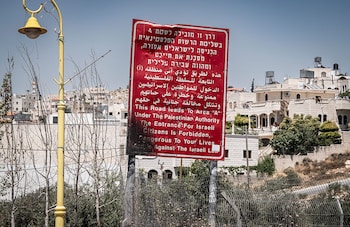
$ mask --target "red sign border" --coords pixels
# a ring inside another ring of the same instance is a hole
[[[164,153],[160,152],[150,154],[150,156],[172,157],[177,158],[205,159],[210,160],[224,160],[225,152],[225,142],[226,117],[226,112],[227,90],[228,65],[229,30],[224,28],[217,28],[205,26],[190,25],[184,24],[175,24],[171,25],[154,23],[149,21],[137,19],[133,19],[132,36],[132,40],[130,60],[130,73],[129,90],[128,125],[129,125],[133,111],[132,103],[133,97],[133,87],[132,82],[134,79],[134,68],[135,50],[135,46],[136,25],[141,24],[145,24],[155,26],[159,25],[159,26],[172,28],[177,27],[188,29],[194,29],[208,31],[222,32],[226,34],[225,43],[225,47],[224,77],[223,75],[224,80],[223,93],[224,97],[222,105],[223,105],[222,124],[222,135],[221,152],[217,152],[221,155],[216,156],[200,155],[192,155],[172,153]]]

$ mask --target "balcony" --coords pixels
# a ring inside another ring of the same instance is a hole
[[[336,110],[350,110],[350,99],[336,99],[336,103],[335,101],[336,105],[335,106]]]
[[[264,108],[262,109],[266,112],[275,111],[279,111],[281,108],[281,101],[265,101],[267,102],[252,103],[251,107],[254,108]]]

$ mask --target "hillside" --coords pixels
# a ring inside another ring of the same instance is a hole
[[[296,163],[295,170],[303,180],[303,185],[313,185],[316,183],[321,183],[330,182],[339,179],[350,178],[350,168],[346,168],[345,163],[348,160],[350,160],[350,152],[344,153],[335,153],[331,155],[323,161],[314,161],[306,157],[301,163]]]

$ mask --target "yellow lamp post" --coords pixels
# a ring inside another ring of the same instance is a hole
[[[65,218],[66,210],[64,204],[64,161],[65,129],[65,114],[64,91],[64,46],[63,25],[61,12],[58,6],[54,0],[51,0],[51,2],[55,8],[58,14],[59,20],[59,32],[58,36],[59,56],[59,77],[57,83],[59,87],[59,90],[58,94],[59,98],[57,106],[58,112],[57,150],[57,199],[55,211],[55,219],[56,227],[63,227],[65,223]],[[31,15],[26,24],[26,25],[18,30],[21,33],[27,35],[29,38],[34,39],[38,37],[38,36],[47,32],[46,29],[41,27],[34,15],[40,12],[43,8],[43,4],[36,10],[30,10],[26,5],[26,0],[23,0],[22,4],[25,10]]]

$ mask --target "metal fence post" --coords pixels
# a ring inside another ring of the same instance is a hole
[[[335,197],[337,203],[337,207],[340,214],[340,222],[339,226],[342,227],[343,227],[344,217],[344,215],[341,204],[338,197]]]
[[[132,226],[134,214],[134,200],[135,180],[135,155],[129,155],[128,160],[128,168],[126,184],[124,198],[124,219],[122,222],[121,226],[124,227]]]
[[[216,215],[217,191],[217,167],[217,161],[212,160],[211,162],[210,160],[210,173],[209,192],[209,215],[208,222],[209,226],[214,227],[215,227],[216,223]]]

